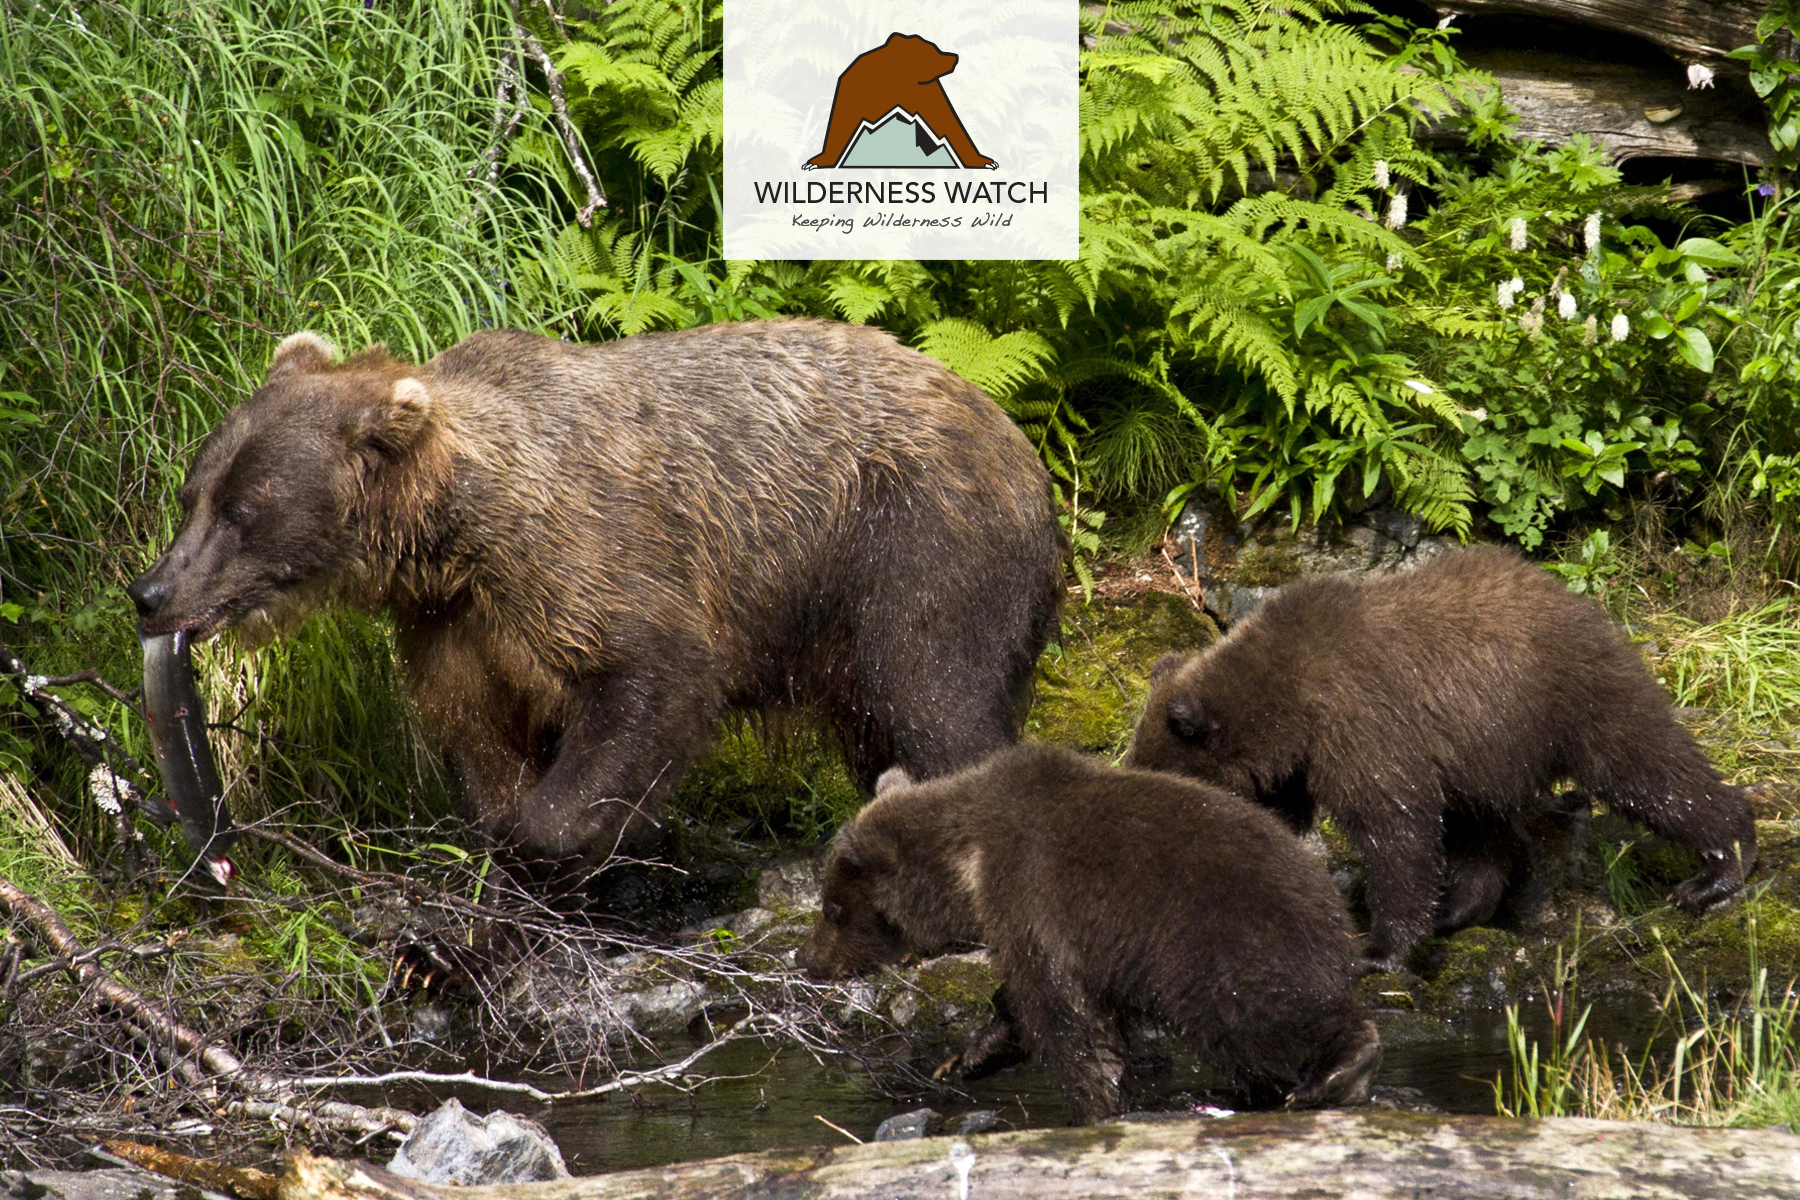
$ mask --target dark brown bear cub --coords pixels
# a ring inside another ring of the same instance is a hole
[[[821,321],[746,322],[582,346],[518,331],[484,331],[416,366],[373,349],[343,361],[316,335],[295,334],[277,348],[266,382],[207,437],[180,494],[187,516],[171,548],[130,587],[144,634],[214,631],[334,597],[392,613],[410,692],[456,774],[472,818],[498,839],[549,860],[604,856],[672,790],[727,708],[811,707],[836,731],[865,787],[893,763],[925,776],[949,773],[1014,740],[1034,662],[1056,622],[1064,552],[1048,477],[1032,446],[999,407],[966,380],[879,330]]]
[[[1341,824],[1366,863],[1371,930],[1367,967],[1393,971],[1430,932],[1488,919],[1503,896],[1523,805],[1563,778],[1701,857],[1701,870],[1674,890],[1674,901],[1697,911],[1738,890],[1756,857],[1754,821],[1744,792],[1723,782],[1669,711],[1668,701],[1637,652],[1598,608],[1511,551],[1480,547],[1440,558],[1411,572],[1364,581],[1325,576],[1288,585],[1206,652],[1183,663],[1168,655],[1154,673],[1150,697],[1125,760],[1131,766],[1178,772],[1257,798],[1306,829],[1318,808]]]
[[[1271,813],[1219,790],[1162,774],[1116,770],[1074,753],[1042,746],[1019,746],[952,776],[917,784],[884,778],[878,795],[834,841],[824,870],[822,915],[798,961],[815,978],[853,974],[962,941],[985,941],[1003,979],[1007,1013],[1030,1053],[1059,1078],[1079,1124],[1122,1112],[1127,1029],[1134,1020],[1155,1020],[1185,1037],[1256,1099],[1285,1096],[1293,1108],[1365,1101],[1381,1054],[1375,1028],[1351,995],[1355,949],[1344,906],[1324,868]]]

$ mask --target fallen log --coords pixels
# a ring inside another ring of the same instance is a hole
[[[1754,41],[1757,21],[1765,7],[1763,0],[1535,0],[1434,0],[1433,7],[1444,13],[1525,15],[1603,29],[1646,40],[1685,62],[1718,58]]]
[[[1463,52],[1468,65],[1493,74],[1509,107],[1518,114],[1517,137],[1555,144],[1565,143],[1575,134],[1585,134],[1604,147],[1615,162],[1646,157],[1702,159],[1749,166],[1760,166],[1771,153],[1765,118],[1752,98],[1731,87],[1686,91],[1677,68],[1660,71],[1643,65],[1597,61],[1575,55],[1468,47]]]
[[[1642,1197],[1654,1200],[1792,1200],[1800,1186],[1800,1136],[1784,1131],[1709,1129],[1577,1119],[1536,1120],[1369,1111],[1296,1114],[1281,1113],[1021,1131],[989,1135],[764,1152],[591,1177],[524,1185],[452,1188],[420,1184],[363,1163],[295,1154],[282,1175],[278,1200],[613,1200],[617,1198],[835,1198],[839,1200],[1133,1198],[1147,1194],[1249,1200],[1301,1197],[1428,1197],[1434,1200],[1590,1200]]]

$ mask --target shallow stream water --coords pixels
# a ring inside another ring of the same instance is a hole
[[[1006,1129],[1066,1124],[1068,1111],[1052,1078],[1032,1065],[1013,1068],[964,1086],[965,1096],[938,1094],[887,1099],[877,1094],[853,1070],[835,1062],[819,1063],[803,1051],[744,1042],[718,1051],[703,1064],[715,1076],[726,1076],[686,1094],[667,1088],[647,1089],[633,1097],[562,1107],[537,1116],[553,1134],[573,1172],[591,1174],[722,1155],[849,1141],[818,1118],[822,1118],[867,1141],[884,1119],[927,1105],[947,1118],[951,1130],[961,1114],[980,1109],[997,1110]],[[1493,1081],[1508,1065],[1505,1013],[1482,1008],[1447,1023],[1402,1012],[1380,1014],[1384,1052],[1376,1099],[1403,1107],[1490,1114],[1495,1111]],[[1195,1103],[1229,1104],[1229,1097],[1212,1086],[1217,1081],[1179,1054],[1161,1055],[1153,1052],[1134,1059],[1141,1108],[1191,1107]],[[1586,1029],[1590,1035],[1639,1050],[1649,1036],[1655,1019],[1647,1004],[1634,997],[1597,1005]],[[1525,1010],[1526,1025],[1540,1041],[1548,1040],[1548,1020],[1540,1001]],[[672,1045],[662,1049],[672,1056],[686,1051]]]

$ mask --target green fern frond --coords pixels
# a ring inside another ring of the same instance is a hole
[[[941,362],[997,400],[1008,398],[1027,384],[1045,380],[1056,351],[1044,337],[1030,331],[1014,331],[996,336],[975,322],[953,317],[926,325],[918,334],[917,348]]]

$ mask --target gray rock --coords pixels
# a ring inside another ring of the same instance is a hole
[[[918,1139],[927,1137],[940,1115],[929,1107],[889,1118],[880,1123],[872,1139],[876,1142]]]
[[[478,1118],[453,1098],[425,1118],[402,1144],[388,1166],[394,1173],[429,1183],[473,1186],[524,1183],[571,1177],[560,1152],[546,1131],[535,1122],[500,1110]]]
[[[964,1114],[959,1118],[954,1131],[956,1135],[963,1136],[991,1131],[1002,1123],[1001,1114],[996,1110],[974,1110]]]
[[[817,910],[820,906],[820,872],[822,851],[779,859],[762,871],[757,880],[757,903],[759,907],[774,910]]]
[[[1275,587],[1253,586],[1242,586],[1226,583],[1206,590],[1207,609],[1220,621],[1228,624],[1245,618],[1280,589]]]
[[[410,1014],[411,1033],[414,1039],[430,1043],[442,1043],[448,1041],[453,1030],[453,1014],[446,1006],[430,1003],[420,1003],[414,1007]]]
[[[1424,533],[1424,522],[1416,515],[1399,509],[1386,507],[1375,509],[1361,515],[1358,522],[1403,548],[1409,550],[1418,546]]]

